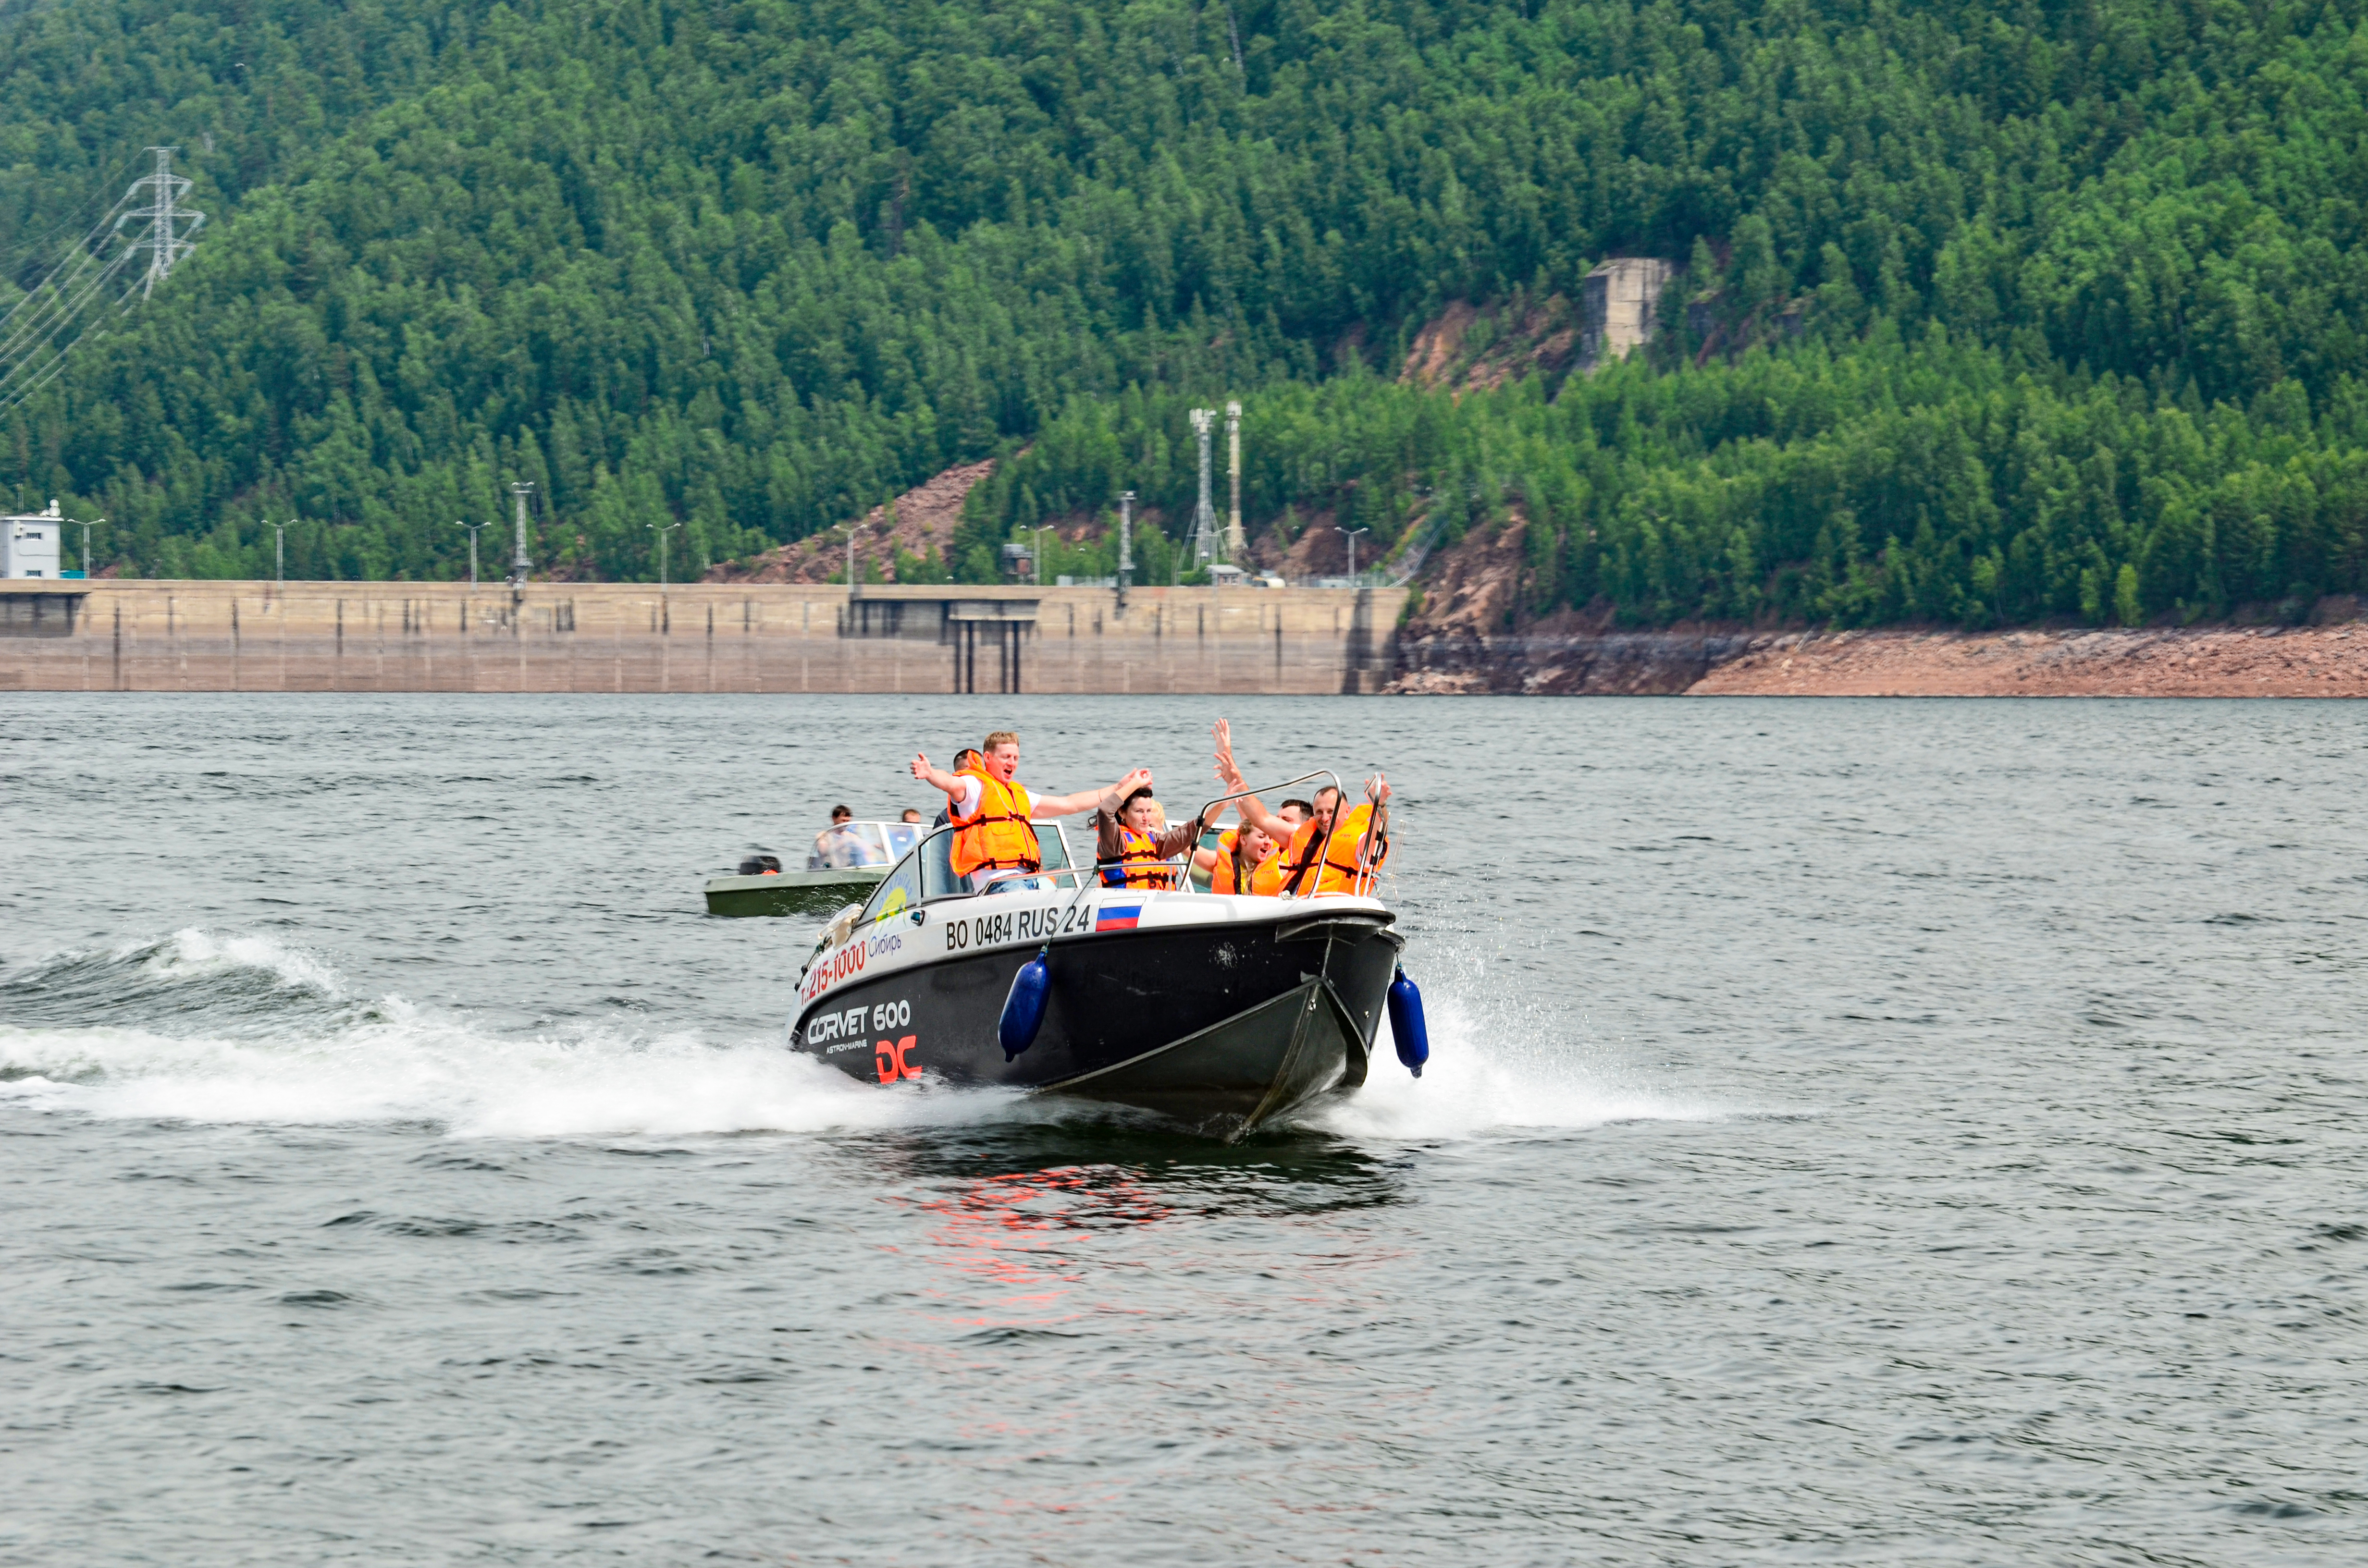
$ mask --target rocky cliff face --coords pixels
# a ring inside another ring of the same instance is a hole
[[[2023,630],[1977,633],[1924,629],[1828,631],[1682,625],[1663,631],[1620,631],[1604,616],[1565,610],[1541,619],[1527,619],[1525,525],[1518,515],[1495,532],[1476,531],[1430,558],[1419,606],[1400,629],[1387,692],[1402,694],[1933,696],[2368,696],[2368,628],[2359,601],[2346,597],[2321,601],[2313,626]]]
[[[1493,533],[1476,532],[1433,557],[1420,605],[1399,631],[1395,674],[1385,689],[1400,694],[1664,694],[1686,691],[1723,664],[1746,653],[1755,641],[1748,631],[1680,629],[1627,632],[1612,629],[1607,618],[1565,610],[1543,619],[1526,620],[1521,613],[1526,593],[1525,521],[1517,515]]]

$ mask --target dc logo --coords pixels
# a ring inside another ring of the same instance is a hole
[[[893,1042],[883,1040],[875,1046],[875,1067],[879,1081],[884,1085],[905,1079],[918,1079],[921,1075],[921,1069],[908,1062],[907,1054],[916,1044],[917,1035],[908,1035]]]

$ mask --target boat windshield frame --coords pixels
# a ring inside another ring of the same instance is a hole
[[[916,907],[949,899],[985,896],[952,875],[951,869],[951,835],[960,830],[951,824],[929,830],[894,863],[866,903],[860,919],[871,922]],[[1050,820],[1030,823],[1045,861],[1038,871],[1012,870],[996,874],[996,881],[1041,879],[1055,886],[1065,877],[1074,887],[1076,879],[1094,868],[1078,866],[1059,824]],[[893,892],[904,891],[906,902],[894,909],[884,907]],[[917,868],[909,886],[903,886],[908,862]],[[932,853],[941,838],[945,847]],[[1004,891],[999,887],[990,887],[985,892]],[[916,886],[919,897],[913,897],[913,886]]]

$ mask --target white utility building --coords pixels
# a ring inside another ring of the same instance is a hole
[[[61,538],[64,525],[55,500],[42,515],[0,517],[0,579],[58,578],[61,565]]]

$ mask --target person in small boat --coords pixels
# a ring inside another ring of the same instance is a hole
[[[919,824],[922,820],[920,812],[916,808],[907,807],[901,812],[900,822],[909,824]]]
[[[882,851],[853,824],[851,808],[842,802],[831,811],[831,826],[817,835],[809,857],[809,869],[855,869],[885,863]]]
[[[956,828],[951,851],[952,870],[976,891],[1023,884],[1023,878],[993,881],[998,872],[1041,870],[1042,852],[1032,824],[1094,810],[1113,790],[1120,800],[1150,779],[1147,770],[1137,769],[1107,790],[1089,790],[1063,797],[1039,797],[1016,780],[1020,742],[1014,732],[996,732],[986,736],[974,766],[949,775],[931,765],[925,755],[916,755],[910,766],[913,776],[947,793],[949,822]]]
[[[1283,844],[1280,892],[1294,896],[1352,892],[1386,860],[1389,849],[1385,805],[1393,792],[1383,775],[1378,773],[1365,783],[1365,802],[1343,812],[1342,791],[1329,785],[1316,791],[1308,818],[1295,824],[1269,810],[1248,788],[1233,756],[1228,722],[1221,720],[1215,724],[1217,774],[1228,791],[1239,796],[1233,803],[1246,824],[1257,826]]]
[[[1103,885],[1147,890],[1171,890],[1180,886],[1183,868],[1176,860],[1196,843],[1204,827],[1202,819],[1171,828],[1165,825],[1164,811],[1154,797],[1148,771],[1141,771],[1141,782],[1121,796],[1119,791],[1138,776],[1133,775],[1104,797],[1095,819],[1098,833],[1097,863]],[[1214,821],[1223,808],[1212,810],[1207,820]]]

